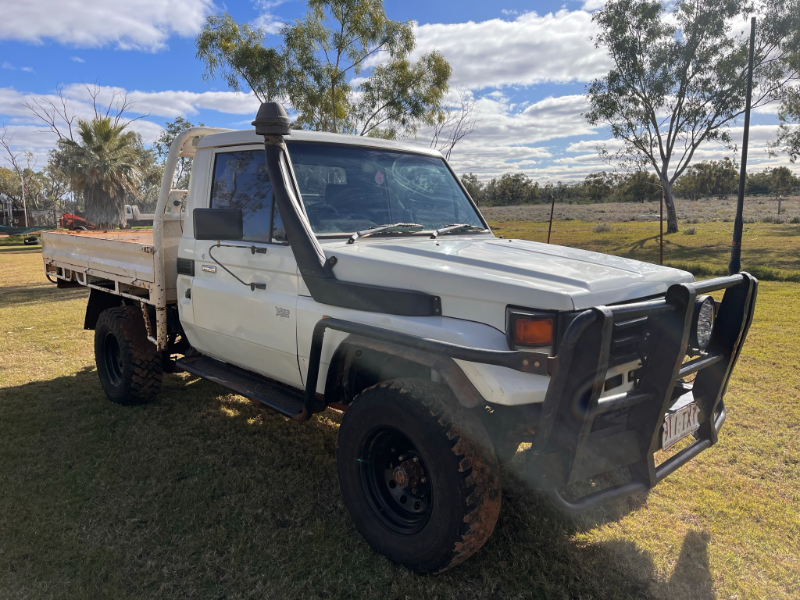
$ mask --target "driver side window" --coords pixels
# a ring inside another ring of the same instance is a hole
[[[238,208],[242,209],[244,241],[259,242],[286,242],[286,236],[281,218],[273,201],[272,189],[265,163],[265,156],[263,150],[245,150],[230,152],[221,152],[216,154],[211,192],[211,208]]]

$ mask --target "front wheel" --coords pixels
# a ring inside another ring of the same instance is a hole
[[[343,417],[339,433],[338,472],[343,499],[359,532],[373,548],[393,561],[417,572],[428,573],[441,572],[458,564],[476,552],[493,532],[500,511],[501,495],[498,467],[489,436],[476,416],[459,405],[447,387],[426,380],[406,379],[379,383],[358,395]]]

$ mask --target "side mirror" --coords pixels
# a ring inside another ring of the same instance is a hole
[[[241,240],[243,236],[243,218],[241,209],[203,208],[197,208],[193,210],[194,236],[195,240]]]

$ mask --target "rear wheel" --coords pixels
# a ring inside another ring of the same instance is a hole
[[[156,347],[148,340],[141,311],[134,307],[118,307],[105,310],[98,319],[95,331],[95,357],[98,373],[103,389],[110,400],[119,404],[128,405],[145,403],[155,398],[160,390],[163,370],[161,354],[156,351]]]
[[[338,470],[343,499],[359,532],[375,550],[397,563],[419,572],[441,572],[458,564],[478,550],[492,534],[500,510],[501,494],[497,463],[489,436],[476,416],[460,406],[446,387],[426,380],[406,379],[380,383],[360,393],[344,415],[339,433]]]

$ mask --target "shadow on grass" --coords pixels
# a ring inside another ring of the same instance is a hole
[[[88,297],[88,288],[82,287],[64,288],[60,289],[45,280],[44,284],[32,285],[8,286],[0,288],[0,304],[4,306],[23,306],[73,300]]]
[[[37,245],[7,244],[0,244],[0,255],[22,253],[32,253],[37,251],[41,252],[42,248],[41,245]]]
[[[768,232],[770,236],[781,237],[793,237],[800,236],[800,226],[794,224],[789,225],[785,225],[781,226],[771,227]]]
[[[91,367],[73,375],[0,390],[0,587],[11,597],[49,597],[56,588],[60,597],[163,597],[488,598],[511,597],[569,598],[713,597],[704,532],[689,532],[670,579],[661,581],[650,556],[630,541],[585,543],[579,534],[636,509],[645,499],[641,496],[571,520],[559,513],[508,469],[504,469],[504,506],[496,531],[485,547],[463,565],[436,577],[416,576],[375,554],[357,534],[342,503],[336,476],[335,454],[340,414],[329,410],[301,426],[187,374],[166,376],[161,396],[148,406],[124,407],[107,402]]]

